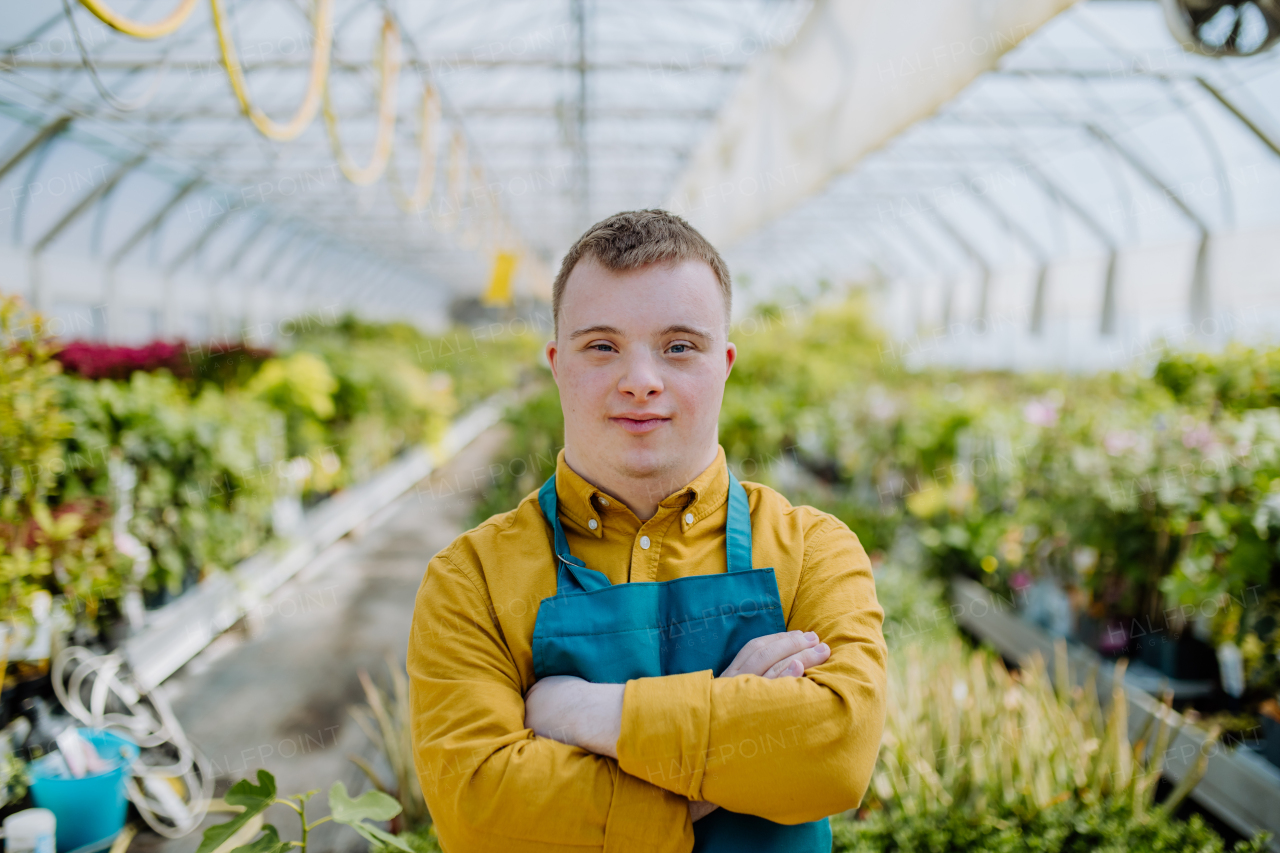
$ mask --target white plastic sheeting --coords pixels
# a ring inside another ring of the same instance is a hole
[[[767,223],[854,166],[863,157],[938,108],[1042,24],[1071,4],[1071,0],[821,0],[814,8],[794,41],[751,67],[718,119],[714,131],[703,141],[675,189],[668,207],[684,212],[714,243],[727,243]]]
[[[936,111],[830,182],[823,190],[727,247],[730,265],[750,299],[785,299],[789,288],[812,291],[817,282],[872,284],[898,353],[915,362],[940,362],[975,368],[1112,368],[1154,357],[1163,342],[1213,348],[1230,340],[1271,341],[1280,331],[1280,49],[1253,57],[1214,59],[1188,52],[1172,38],[1157,2],[1080,2],[1031,35]],[[885,73],[884,89],[907,90],[946,70],[903,65]]]

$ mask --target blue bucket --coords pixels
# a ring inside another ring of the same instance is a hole
[[[92,745],[104,760],[113,761],[116,766],[106,772],[77,779],[55,776],[49,764],[52,755],[43,757],[30,765],[30,792],[37,807],[48,809],[56,816],[56,844],[58,853],[64,853],[89,845],[113,839],[124,828],[127,810],[126,781],[132,764],[140,752],[134,743],[116,734],[103,730],[80,728],[76,731]]]

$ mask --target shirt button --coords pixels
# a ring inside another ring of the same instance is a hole
[[[692,524],[694,521],[694,517],[692,513],[687,513],[684,517],[684,521],[688,524]]]
[[[648,549],[651,543],[649,537],[643,535],[640,540],[640,544],[642,549]]]
[[[599,499],[600,505],[605,507],[609,506],[609,500],[602,496]]]
[[[595,530],[598,526],[597,522],[594,518],[588,520],[588,525],[590,529]]]

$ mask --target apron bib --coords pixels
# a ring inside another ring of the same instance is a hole
[[[720,574],[685,577],[663,582],[610,583],[607,577],[571,555],[558,514],[554,474],[540,487],[539,504],[554,533],[557,570],[557,593],[540,601],[532,639],[534,679],[555,675],[573,675],[594,683],[623,683],[634,678],[663,676],[711,669],[717,677],[751,638],[786,631],[774,569],[751,569],[752,537],[749,506],[745,490],[729,470],[729,504],[726,530],[727,572]],[[751,815],[731,812],[721,807],[694,823],[694,853],[830,853],[833,839],[828,819],[788,826]]]

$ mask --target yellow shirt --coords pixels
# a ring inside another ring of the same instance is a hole
[[[810,507],[794,506],[767,486],[744,481],[753,520],[753,568],[774,567],[788,630],[812,630],[832,648],[829,660],[800,676],[769,679],[753,675],[713,679],[711,670],[627,681],[617,761],[543,737],[524,726],[524,696],[534,682],[531,642],[539,602],[557,592],[552,533],[532,492],[516,507],[463,534],[430,561],[417,596],[408,653],[414,758],[422,787],[445,853],[583,850],[689,852],[694,840],[687,800],[702,800],[785,824],[812,821],[857,807],[869,783],[884,720],[887,654],[869,560],[855,535],[838,518]],[[714,463],[691,483],[663,500],[655,516],[643,523],[626,507],[604,495],[567,466],[561,449],[556,465],[558,505],[571,553],[618,584],[726,572],[727,476],[723,446]]]

